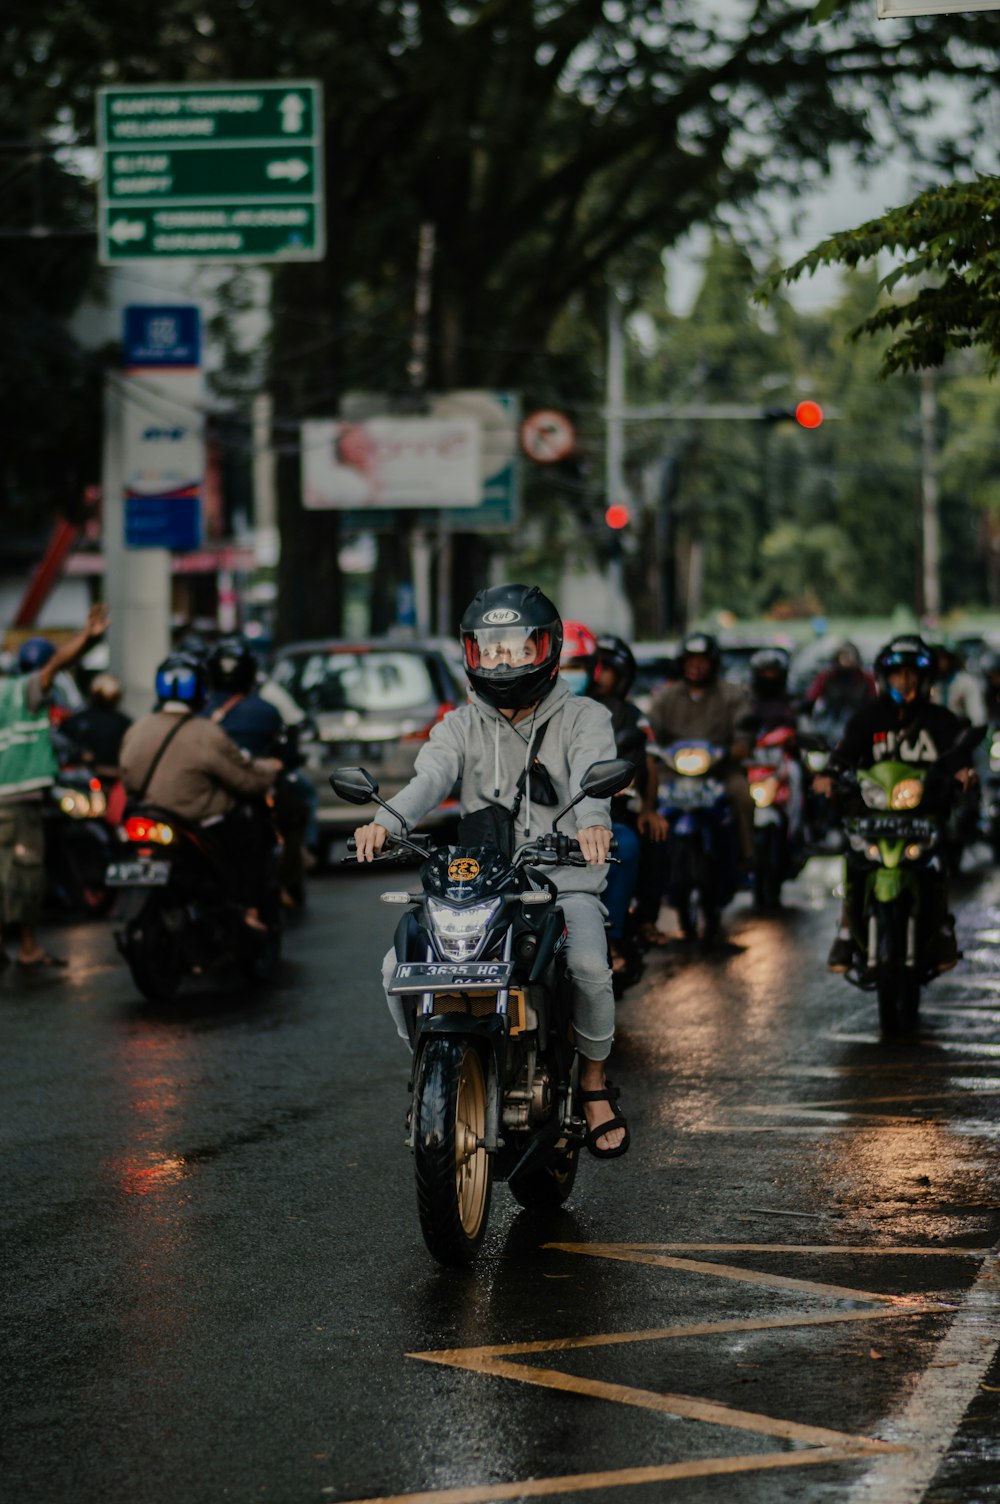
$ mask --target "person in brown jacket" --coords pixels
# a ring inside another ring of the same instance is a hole
[[[267,812],[247,808],[245,801],[260,799],[283,769],[280,761],[272,758],[250,759],[217,724],[196,714],[205,701],[207,682],[203,665],[192,655],[174,653],[162,663],[156,675],[157,708],[135,722],[124,735],[120,754],[121,773],[127,792],[133,799],[160,806],[191,824],[210,827],[212,843],[225,854],[241,901],[246,904],[245,922],[258,930],[266,927],[258,912],[257,894],[264,858],[275,837]]]
[[[742,760],[749,755],[753,741],[749,726],[750,697],[742,687],[719,678],[721,654],[717,640],[708,633],[692,632],[685,637],[681,650],[683,678],[659,691],[651,701],[647,718],[660,745],[688,737],[727,747],[730,756],[721,776],[733,810],[743,869],[748,874],[752,871],[754,858],[753,806]]]

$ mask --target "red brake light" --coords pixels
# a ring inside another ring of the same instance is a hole
[[[143,816],[130,816],[124,823],[125,835],[130,842],[153,842],[163,846],[172,843],[175,835],[172,827],[162,822]]]

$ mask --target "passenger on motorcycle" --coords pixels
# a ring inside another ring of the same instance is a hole
[[[914,633],[893,638],[880,652],[875,664],[880,690],[878,698],[851,717],[842,740],[832,753],[827,771],[813,780],[817,791],[831,798],[836,772],[868,767],[890,759],[919,766],[932,765],[953,746],[965,723],[944,707],[931,702],[930,693],[934,671],[933,656],[927,644]],[[849,851],[845,859],[845,900],[838,931],[827,961],[829,970],[844,974],[855,963],[863,902],[863,866]],[[932,937],[929,947],[930,962],[940,972],[951,969],[958,961],[953,915],[949,915],[944,874],[932,892],[932,911],[923,916]],[[974,780],[971,752],[962,756],[954,779],[963,790]]]
[[[199,825],[230,870],[237,899],[244,905],[246,923],[253,929],[266,929],[258,911],[259,889],[265,862],[275,837],[268,810],[244,801],[259,800],[283,770],[277,758],[251,759],[218,725],[198,714],[204,705],[207,691],[205,669],[197,658],[177,652],[163,661],[156,673],[157,708],[135,722],[126,734],[121,749],[122,776],[128,793],[167,810],[190,824]]]
[[[667,685],[653,697],[648,717],[656,739],[661,745],[689,737],[729,748],[729,760],[722,777],[733,812],[744,875],[752,874],[754,858],[753,805],[742,764],[752,748],[747,726],[750,699],[742,686],[719,679],[721,656],[718,641],[710,634],[692,631],[681,644],[682,680]]]
[[[416,758],[415,776],[392,801],[410,828],[440,803],[460,778],[462,816],[482,818],[484,824],[507,821],[520,784],[523,794],[513,835],[518,844],[550,832],[552,813],[577,793],[588,766],[616,756],[610,715],[591,699],[572,695],[558,674],[564,627],[556,607],[538,588],[509,583],[480,591],[462,616],[461,633],[466,672],[472,692],[469,703],[444,716]],[[605,1077],[605,1062],[612,1048],[615,1005],[600,895],[605,885],[612,826],[606,801],[586,799],[576,806],[576,836],[588,867],[552,867],[567,925],[566,960],[572,995],[574,1032],[581,1061],[580,1081],[591,1144],[599,1156],[625,1151],[627,1129]],[[397,826],[388,813],[355,830],[358,862],[371,861]],[[402,1038],[407,1036],[397,999],[387,999]],[[385,958],[383,976],[387,985],[396,961],[393,950]]]
[[[667,944],[668,938],[657,925],[665,880],[661,849],[668,832],[667,821],[657,812],[658,766],[648,750],[652,733],[646,718],[628,697],[637,673],[636,659],[627,643],[620,636],[605,634],[597,638],[597,651],[590,694],[611,713],[618,756],[633,762],[636,768],[635,786],[642,802],[638,814],[633,814],[628,796],[616,796],[611,802],[612,821],[621,856],[622,844],[619,824],[639,839],[634,887],[627,892],[625,908],[634,893],[638,900],[639,935],[645,945]],[[624,873],[624,867],[611,869],[605,899],[612,917],[611,937],[613,957],[616,939],[614,893],[619,873]]]

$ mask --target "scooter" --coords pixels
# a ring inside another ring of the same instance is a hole
[[[664,764],[668,775],[660,781],[660,811],[671,824],[667,840],[667,899],[678,913],[683,934],[688,939],[697,938],[700,925],[703,939],[710,943],[717,935],[722,909],[732,900],[739,882],[735,831],[730,802],[720,775],[729,752],[724,747],[694,740],[674,743],[651,751]]]
[[[754,805],[754,903],[759,910],[772,910],[780,907],[782,885],[801,871],[806,858],[803,836],[803,798],[801,769],[796,759],[797,733],[793,726],[780,726],[758,737],[751,757],[746,764],[750,792]]]
[[[114,898],[105,881],[106,870],[113,850],[113,835],[107,819],[108,799],[104,783],[87,769],[63,767],[43,806],[47,892],[50,900],[69,913],[99,918],[109,911]]]
[[[466,1265],[474,1259],[486,1233],[494,1180],[506,1181],[520,1206],[533,1210],[557,1209],[570,1196],[586,1131],[570,1017],[570,995],[562,957],[566,931],[557,888],[544,867],[587,865],[577,841],[555,827],[583,797],[608,798],[625,787],[633,776],[632,763],[619,759],[593,765],[586,773],[579,793],[555,815],[552,832],[518,847],[509,857],[493,846],[429,848],[429,837],[410,835],[400,816],[378,796],[378,783],[362,768],[341,768],[329,776],[337,796],[357,806],[375,802],[395,816],[406,834],[387,840],[388,860],[408,852],[422,860],[417,889],[382,893],[382,901],[406,908],[395,934],[396,963],[389,990],[401,1003],[414,1053],[407,1144],[413,1154],[420,1225],[427,1248],[443,1265]]]
[[[114,937],[141,994],[159,1004],[172,1001],[186,977],[211,971],[237,969],[250,979],[269,974],[280,960],[282,935],[279,871],[280,849],[276,842],[268,857],[259,912],[267,929],[259,930],[246,925],[243,906],[232,896],[233,876],[224,854],[212,844],[212,826],[190,824],[168,810],[148,803],[131,808],[117,830],[117,851],[106,872],[107,886],[123,893],[117,912],[122,922]]]

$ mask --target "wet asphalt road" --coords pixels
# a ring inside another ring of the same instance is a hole
[[[927,992],[920,1043],[880,1045],[870,1001],[821,969],[833,922],[835,865],[813,861],[779,918],[756,918],[743,900],[729,913],[728,944],[715,955],[655,952],[645,977],[622,1004],[615,1067],[635,1141],[624,1161],[583,1165],[569,1208],[548,1220],[531,1219],[498,1187],[486,1250],[471,1273],[438,1270],[421,1243],[404,1134],[406,1059],[386,1017],[375,979],[395,918],[376,898],[399,874],[336,875],[313,884],[308,914],[293,922],[277,987],[189,992],[173,1010],[139,1000],[102,924],[49,934],[73,959],[66,980],[0,974],[3,1025],[6,1493],[20,1504],[306,1503],[412,1496],[452,1504],[546,1496],[602,1504],[821,1501],[950,1504],[1000,1500],[1000,1266],[1000,880],[987,867],[963,879],[957,905],[966,961]]]

